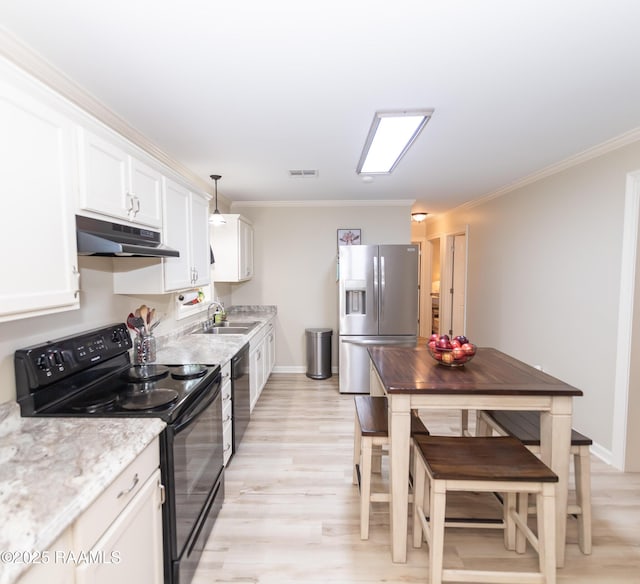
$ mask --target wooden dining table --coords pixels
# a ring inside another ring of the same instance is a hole
[[[558,568],[564,566],[567,514],[567,507],[573,396],[582,396],[582,391],[493,348],[479,347],[474,358],[461,367],[450,367],[440,364],[431,357],[426,347],[372,346],[368,350],[371,361],[370,376],[370,394],[387,396],[389,409],[390,519],[392,551],[392,561],[399,563],[406,562],[407,546],[410,434],[410,415],[412,409],[452,410],[540,410],[541,432],[541,459],[559,476],[556,488],[556,559]]]

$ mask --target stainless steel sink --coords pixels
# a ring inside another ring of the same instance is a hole
[[[215,328],[244,328],[250,330],[254,328],[259,322],[243,322],[225,321],[222,322],[216,323],[212,325]]]
[[[194,331],[194,334],[232,335],[240,335],[247,334],[261,323],[257,322],[240,322],[225,321],[209,325],[204,322],[201,329]]]
[[[241,335],[249,333],[249,328],[232,327],[212,327],[211,328],[194,331],[194,334],[202,334],[225,335]]]

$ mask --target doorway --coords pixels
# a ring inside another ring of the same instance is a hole
[[[440,332],[449,336],[460,335],[466,335],[466,299],[467,249],[467,230],[446,235],[444,239],[444,254],[441,275],[440,314]]]

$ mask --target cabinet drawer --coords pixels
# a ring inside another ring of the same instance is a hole
[[[232,418],[232,405],[231,400],[223,405],[222,415],[222,419],[223,425],[231,422]]]
[[[232,385],[230,380],[226,380],[228,381],[224,382],[221,388],[221,392],[223,407],[224,409],[225,404],[229,402],[230,403],[232,399]]]
[[[228,361],[221,368],[221,383],[223,387],[223,391],[224,391],[224,387],[226,383],[231,381],[231,363],[232,362]]]
[[[73,546],[75,551],[88,550],[92,548],[98,539],[108,528],[113,521],[140,490],[147,480],[159,466],[159,440],[157,436],[145,449],[113,482],[80,517],[74,525],[73,536]]]
[[[224,465],[226,465],[232,453],[233,449],[233,425],[231,421],[228,421],[223,427],[223,443]]]

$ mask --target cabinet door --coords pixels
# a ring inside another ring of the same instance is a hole
[[[241,219],[240,218],[239,223],[239,279],[243,280],[250,279],[253,275],[253,229],[251,225]]]
[[[190,192],[183,186],[169,179],[165,179],[164,208],[164,240],[165,244],[179,251],[181,257],[175,258],[164,258],[164,285],[166,291],[183,289],[189,287],[192,281],[192,276],[190,252]]]
[[[80,179],[80,207],[85,210],[91,211],[126,220],[130,219],[135,209],[133,199],[128,190],[128,172],[129,158],[126,152],[114,144],[84,129],[79,129]]]
[[[130,193],[133,199],[133,215],[132,220],[138,223],[160,228],[162,224],[162,174],[134,157],[129,157],[130,165]]]
[[[72,148],[73,126],[70,121],[30,92],[30,82],[22,81],[26,88],[0,63],[0,177],[0,245],[2,249],[0,288],[0,322],[79,308],[77,257],[75,230],[74,199],[76,184],[73,180],[72,163]]]
[[[195,193],[191,193],[191,205],[190,209],[191,213],[190,221],[191,243],[191,258],[194,277],[193,286],[201,286],[209,284],[211,280],[210,245],[208,215],[208,201]]]
[[[162,515],[161,511],[160,472],[158,468],[131,501],[119,515],[91,550],[79,550],[86,552],[89,558],[93,557],[95,561],[80,564],[76,570],[76,584],[141,584],[163,584]]]
[[[269,327],[266,338],[268,359],[267,374],[267,379],[273,370],[275,362],[275,329],[273,325],[269,325]]]

